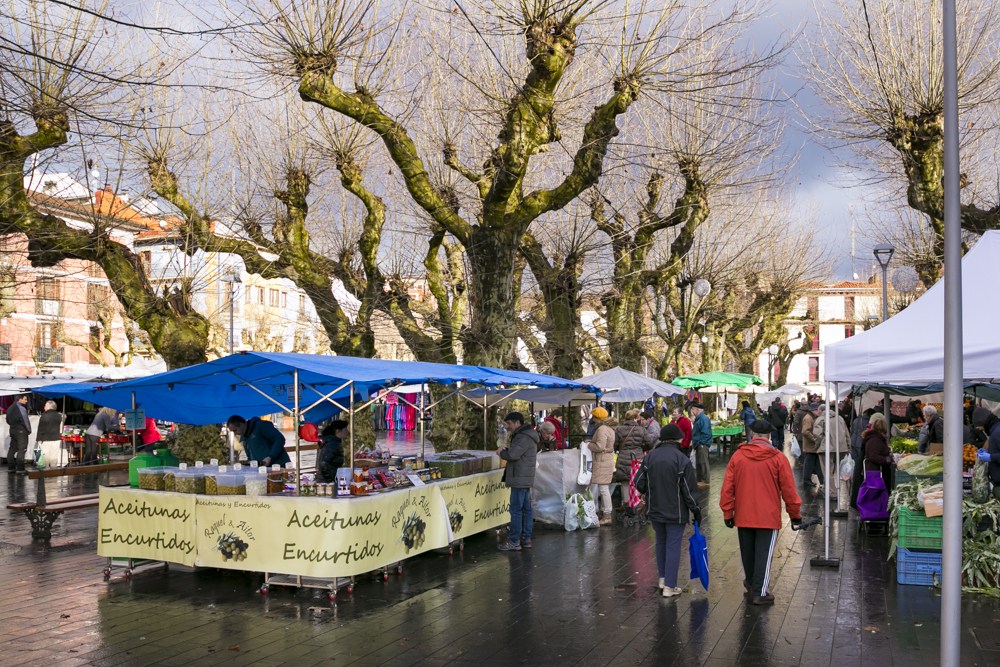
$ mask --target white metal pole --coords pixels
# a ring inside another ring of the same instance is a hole
[[[293,427],[295,440],[296,468],[297,481],[296,486],[296,495],[301,495],[301,490],[302,482],[299,431],[299,394],[298,369],[293,370],[293,384],[294,382],[293,393],[294,408],[293,417]]]
[[[825,488],[824,511],[824,558],[829,559],[830,555],[829,547],[830,541],[830,448],[831,441],[830,434],[831,429],[830,390],[831,385],[828,381],[827,386],[825,411],[826,419],[824,431],[824,437],[825,441],[824,446],[824,484]]]
[[[943,0],[944,145],[944,349],[944,414],[950,418],[945,419],[944,454],[944,485],[943,546],[940,663],[943,667],[956,667],[960,664],[962,535],[962,454],[963,342],[962,311],[961,232],[957,51],[956,0]]]
[[[420,422],[421,455],[422,459],[424,457],[425,443],[425,432],[424,409],[424,389],[425,385],[421,385],[420,396],[419,418]]]

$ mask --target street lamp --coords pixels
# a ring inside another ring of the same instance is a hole
[[[769,389],[773,388],[774,380],[774,370],[773,368],[776,356],[778,356],[779,348],[776,344],[772,344],[767,348],[768,358],[768,387]]]
[[[221,277],[221,281],[229,284],[229,353],[233,355],[234,349],[234,310],[236,285],[243,283],[236,269],[232,269]]]
[[[895,250],[893,246],[886,244],[878,244],[873,249],[873,253],[875,258],[882,270],[882,322],[888,320],[888,294],[887,290],[888,284],[888,280],[887,275],[888,267]]]

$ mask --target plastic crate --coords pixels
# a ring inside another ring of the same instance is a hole
[[[921,476],[911,475],[903,471],[897,469],[895,472],[894,484],[897,486],[901,484],[909,483],[918,479],[927,484],[931,484],[931,485],[943,482],[943,473],[935,475]]]
[[[942,534],[943,526],[942,517],[927,517],[921,512],[914,511],[902,505],[898,510],[898,533],[897,540],[898,546],[907,549],[917,549],[938,550],[942,549]]]
[[[899,547],[896,552],[897,570],[897,583],[903,585],[918,585],[931,586],[940,581],[942,566],[942,553],[938,551],[917,551]]]

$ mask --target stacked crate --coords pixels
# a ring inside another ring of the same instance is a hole
[[[923,513],[904,506],[898,508],[898,528],[896,557],[897,565],[897,583],[905,585],[933,585],[940,580],[942,564],[942,517],[926,517]]]

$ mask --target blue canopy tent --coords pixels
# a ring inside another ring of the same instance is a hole
[[[141,406],[149,417],[186,424],[199,425],[223,423],[233,413],[248,417],[281,412],[289,413],[295,420],[296,444],[299,418],[308,413],[311,420],[320,421],[337,412],[354,413],[358,402],[363,409],[380,390],[408,384],[432,383],[439,384],[471,383],[494,388],[522,386],[592,390],[588,385],[552,376],[486,367],[286,353],[242,352],[209,362],[124,382],[96,385],[64,384],[38,388],[39,392],[48,395],[67,395],[122,410]]]

